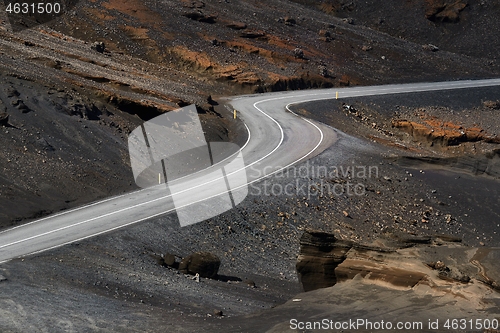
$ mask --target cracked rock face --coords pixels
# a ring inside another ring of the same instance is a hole
[[[338,281],[335,272],[336,267],[344,261],[346,257],[346,253],[352,248],[352,243],[344,241],[338,239],[332,234],[319,231],[307,231],[301,236],[300,243],[301,249],[296,266],[300,281],[303,287],[304,291],[308,291],[332,286]]]
[[[499,264],[500,250],[493,248],[471,248],[463,245],[455,239],[444,236],[437,236],[413,239],[407,237],[401,238],[379,239],[368,245],[339,240],[333,234],[317,231],[305,231],[300,240],[301,249],[296,266],[300,281],[305,291],[329,287],[339,283],[359,278],[396,289],[410,290],[420,285],[426,285],[432,288],[452,288],[456,285],[467,289],[476,283],[494,290],[499,290]]]

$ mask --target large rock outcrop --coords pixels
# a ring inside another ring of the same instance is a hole
[[[361,244],[339,240],[332,234],[319,231],[306,231],[302,236],[300,242],[301,247],[296,266],[300,281],[305,291],[310,291],[331,286],[357,278],[397,289],[409,290],[423,284],[431,287],[442,286],[450,287],[472,283],[481,283],[495,290],[500,290],[499,267],[495,262],[500,256],[500,250],[493,248],[472,248],[462,245],[459,239],[447,236],[412,237],[408,238],[391,237],[379,239],[370,244]]]
[[[408,133],[413,139],[443,146],[447,146],[458,145],[465,142],[474,142],[483,141],[489,143],[500,143],[500,137],[488,133],[480,127],[467,127],[447,121],[442,120],[436,117],[421,117],[421,119],[417,121],[413,121],[404,119],[397,119],[392,121],[392,126]]]
[[[335,273],[335,268],[346,259],[346,254],[352,247],[351,243],[336,239],[335,235],[319,231],[305,231],[300,240],[301,249],[296,266],[300,281],[305,291],[308,291],[333,286],[337,281]]]

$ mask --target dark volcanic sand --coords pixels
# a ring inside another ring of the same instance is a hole
[[[0,112],[5,111],[9,116],[9,124],[0,128],[0,229],[15,225],[63,210],[137,189],[132,174],[128,149],[128,134],[143,122],[160,114],[160,111],[147,113],[136,105],[127,108],[116,105],[86,89],[73,89],[61,82],[57,85],[40,84],[0,73]],[[222,108],[218,108],[225,116],[200,110],[200,118],[208,141],[226,141],[231,139],[237,143],[246,140],[238,122],[233,120],[231,114]],[[142,118],[136,114],[141,113]]]

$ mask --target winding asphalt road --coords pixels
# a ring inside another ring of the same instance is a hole
[[[323,124],[299,117],[289,110],[289,105],[310,101],[362,96],[473,88],[500,85],[500,79],[426,83],[331,89],[285,92],[242,96],[229,99],[227,104],[239,111],[239,116],[248,128],[248,140],[241,150],[245,165],[248,182],[256,182],[283,169],[319,154],[337,140],[335,130]],[[0,233],[0,263],[23,256],[44,251],[101,234],[169,213],[175,210],[172,195],[164,184],[111,198],[82,207],[66,211],[4,231]],[[197,173],[177,180],[174,188],[185,189],[175,193],[177,209],[180,201],[184,207],[195,207],[203,204],[203,200],[193,194],[212,182],[220,181],[220,178],[206,178],[217,165]],[[222,193],[209,193],[210,196],[222,194]],[[242,190],[241,187],[231,189],[235,191]]]

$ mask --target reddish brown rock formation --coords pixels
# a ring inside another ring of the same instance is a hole
[[[424,140],[433,144],[438,144],[444,146],[457,145],[464,142],[473,142],[482,141],[490,143],[500,143],[500,138],[497,136],[491,135],[479,127],[470,127],[468,128],[458,124],[444,121],[436,117],[428,117],[422,116],[420,121],[411,121],[404,119],[392,120],[392,126],[400,129],[408,133],[415,139],[419,141]]]

